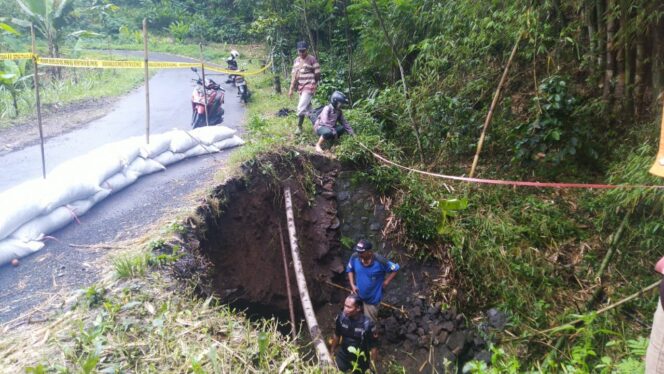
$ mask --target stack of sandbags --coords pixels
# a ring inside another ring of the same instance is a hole
[[[164,170],[165,166],[186,158],[214,152],[243,144],[242,139],[234,135],[236,131],[223,126],[201,127],[191,131],[176,130],[151,137],[150,144],[146,144],[139,138],[133,138],[103,146],[85,155],[63,163],[51,172],[45,180],[35,180],[24,183],[0,194],[0,204],[3,208],[0,214],[0,265],[37,251],[44,246],[43,240],[45,236],[76,220],[98,202],[131,184],[144,175]]]

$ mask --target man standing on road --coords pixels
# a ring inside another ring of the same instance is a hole
[[[308,46],[306,42],[302,41],[297,43],[298,56],[294,62],[292,72],[292,78],[288,95],[290,99],[297,84],[297,90],[299,94],[299,100],[297,108],[298,122],[297,134],[301,133],[304,119],[307,114],[311,111],[311,100],[316,90],[317,84],[320,79],[320,66],[315,57],[307,53]]]
[[[355,252],[351,257],[347,265],[346,270],[351,288],[352,292],[358,295],[364,303],[364,314],[375,322],[377,321],[378,311],[383,294],[383,290],[394,278],[400,268],[398,264],[387,260],[386,258],[378,254],[374,254],[372,250],[372,243],[363,239],[358,242],[354,248]]]
[[[375,362],[377,355],[377,337],[374,322],[362,313],[362,302],[357,295],[350,295],[345,300],[342,312],[336,317],[335,324],[335,331],[331,343],[331,351],[335,355],[335,359],[338,369],[344,372],[364,373],[371,367],[371,361]],[[355,347],[356,353],[351,352],[350,347]],[[342,347],[335,353],[335,352],[340,345]]]

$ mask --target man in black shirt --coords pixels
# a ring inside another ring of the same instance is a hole
[[[336,351],[339,344],[341,347],[336,353],[335,358],[338,368],[342,371],[356,373],[365,373],[371,366],[371,359],[375,360],[377,356],[377,337],[374,322],[363,314],[362,303],[358,296],[354,295],[350,295],[345,299],[343,311],[337,317],[335,321],[335,333],[332,341],[331,348],[332,352]],[[352,353],[349,348],[354,347],[357,353]]]

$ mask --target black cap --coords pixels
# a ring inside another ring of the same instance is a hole
[[[308,49],[308,45],[306,41],[300,41],[298,42],[297,43],[297,49],[299,50]]]
[[[367,240],[363,239],[362,239],[355,245],[354,249],[356,252],[361,253],[372,249],[372,243]]]

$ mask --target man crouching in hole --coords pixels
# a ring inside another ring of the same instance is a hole
[[[344,372],[359,373],[364,373],[368,371],[375,372],[375,362],[378,353],[377,344],[377,335],[374,322],[363,313],[363,303],[357,295],[350,295],[345,299],[343,310],[335,319],[335,331],[331,343],[331,352],[336,352],[335,359],[338,369]],[[340,345],[340,350],[336,350]]]

